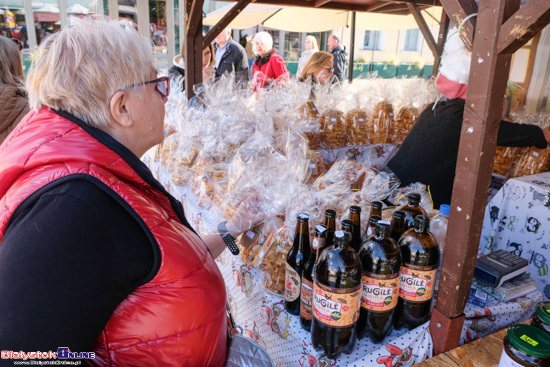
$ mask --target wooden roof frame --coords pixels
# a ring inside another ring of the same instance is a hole
[[[457,347],[464,319],[463,312],[469,295],[477,254],[496,147],[497,134],[503,106],[503,100],[510,68],[512,54],[550,23],[550,0],[530,0],[520,8],[520,0],[480,0],[478,8],[474,0],[439,0],[444,9],[443,19],[437,43],[433,38],[420,14],[419,6],[434,3],[427,0],[404,0],[387,3],[403,2],[415,18],[438,63],[443,47],[448,21],[445,12],[454,24],[459,24],[470,14],[477,13],[477,17],[471,18],[462,25],[460,34],[466,45],[472,52],[472,61],[453,191],[450,215],[437,304],[432,314],[430,325],[435,355]],[[202,81],[202,57],[203,41],[206,45],[223,29],[253,0],[240,0],[204,38],[198,31],[202,26],[202,8],[204,0],[186,0],[185,6],[186,22],[185,32],[186,92],[189,99],[193,94],[193,85]],[[376,11],[385,6],[380,2],[351,0],[347,3],[323,0],[264,0],[256,2],[287,5],[332,8],[361,11]]]

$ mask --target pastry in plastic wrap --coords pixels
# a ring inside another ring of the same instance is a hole
[[[415,107],[411,106],[407,106],[400,109],[400,110],[395,119],[395,127],[394,131],[395,133],[394,138],[394,142],[402,142],[406,137],[410,131],[412,127],[418,118],[420,114],[419,110]]]
[[[346,145],[346,128],[342,112],[335,110],[328,110],[320,117],[322,133],[322,139],[321,143],[322,147],[327,148],[338,148],[342,147]]]
[[[281,227],[277,228],[273,228],[270,232],[262,247],[265,252],[260,264],[260,268],[262,269],[262,284],[265,290],[280,295],[284,294],[286,263],[286,256],[292,245],[292,241],[287,232],[286,227]],[[257,257],[262,255],[258,254]]]
[[[517,147],[507,147],[497,146],[495,156],[493,168],[493,173],[504,176],[507,176],[514,162],[517,158],[520,149]]]
[[[368,116],[366,111],[359,109],[355,109],[347,112],[345,116],[346,125],[347,141],[347,145],[355,145],[370,144],[371,142],[369,137],[368,122]]]
[[[524,148],[521,154],[512,167],[509,177],[521,177],[541,173],[549,170],[549,154],[550,150],[549,148],[541,149],[534,147]]]
[[[374,109],[369,125],[372,129],[371,134],[373,144],[393,143],[394,138],[392,133],[394,129],[394,123],[393,108],[391,104],[386,101],[377,104]]]
[[[310,155],[310,159],[308,167],[309,178],[307,182],[308,184],[312,184],[318,177],[323,175],[327,170],[325,163],[319,151],[313,150],[309,151]]]
[[[304,118],[311,120],[319,121],[319,112],[313,101],[309,100],[307,103],[300,108],[301,113]],[[321,126],[318,121],[318,131],[306,132],[305,135],[308,141],[309,148],[315,150],[321,148]]]

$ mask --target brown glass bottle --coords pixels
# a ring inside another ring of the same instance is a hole
[[[404,232],[399,242],[402,261],[400,273],[400,287],[395,328],[399,329],[406,325],[410,331],[427,321],[431,310],[431,304],[439,259],[439,252],[436,238],[427,229],[429,225],[429,218],[420,215],[415,218],[414,227]]]
[[[397,243],[404,232],[405,230],[405,221],[404,223],[405,213],[402,211],[398,210],[393,213],[393,215],[390,228],[390,237],[392,237]]]
[[[336,229],[336,211],[331,209],[328,209],[324,212],[325,216],[325,220],[324,225],[327,229],[326,240],[326,247],[331,246],[333,245],[334,233]]]
[[[314,229],[314,237],[311,243],[311,253],[302,273],[302,285],[300,297],[300,323],[303,329],[310,331],[311,327],[313,296],[313,273],[316,261],[325,247],[326,241],[326,227],[323,225],[317,225]]]
[[[367,227],[365,231],[362,236],[362,242],[372,235],[374,234],[374,227],[371,228],[370,233],[369,232],[370,224],[372,216],[377,216],[381,218],[382,218],[382,206],[383,206],[382,202],[378,201],[373,201],[371,204],[371,209],[367,223],[368,223]]]
[[[306,214],[302,213],[297,216],[297,222],[293,245],[287,255],[285,278],[285,308],[290,314],[299,315],[300,311],[301,276],[304,268],[310,256],[311,251],[309,237],[309,229],[308,222],[310,217]]]
[[[361,209],[359,206],[350,206],[350,212],[349,219],[353,222],[354,226],[352,236],[352,247],[358,252],[362,244],[361,233],[361,215],[360,217]]]
[[[405,212],[405,230],[407,230],[414,227],[414,218],[419,215],[423,215],[427,218],[429,218],[425,210],[419,205],[421,198],[420,194],[416,193],[411,193],[407,195],[408,204],[401,206],[398,210]]]
[[[376,224],[382,219],[381,216],[375,215],[374,215],[369,218],[368,226],[365,232],[365,237],[363,241],[364,242],[365,241],[374,235],[375,233]]]
[[[360,340],[367,334],[373,343],[380,343],[392,331],[396,308],[399,296],[399,274],[401,263],[401,256],[399,247],[396,241],[390,237],[390,224],[379,220],[375,229],[375,235],[366,240],[362,245],[359,255],[363,268],[361,306],[360,316],[357,326],[357,335]]]
[[[348,220],[342,220],[341,223],[341,227],[342,231],[349,233],[351,236],[351,241],[349,245],[351,247],[357,252],[359,251],[361,245],[361,241],[360,237],[354,237],[354,228],[355,228],[354,224],[351,220],[347,219]]]
[[[311,329],[312,345],[317,350],[322,350],[329,358],[334,359],[342,352],[350,353],[356,340],[355,326],[359,315],[362,270],[360,261],[356,252],[348,245],[351,239],[350,235],[342,231],[335,231],[334,245],[325,249],[320,255],[314,271],[314,291],[313,316]]]

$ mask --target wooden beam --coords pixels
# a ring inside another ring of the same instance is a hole
[[[424,18],[421,13],[421,11],[417,5],[412,3],[408,3],[407,6],[409,10],[413,16],[419,28],[422,33],[424,38],[434,57],[434,58],[438,56],[438,51],[437,44]]]
[[[184,50],[185,72],[185,93],[188,100],[190,100],[194,95],[193,87],[197,84],[202,82],[202,61],[203,39],[201,32],[193,32],[194,29],[202,29],[202,16],[195,18],[191,18],[191,13],[196,5],[201,9],[204,2],[204,0],[184,0],[186,25],[184,31]]]
[[[478,12],[478,8],[474,0],[440,0],[446,13],[454,24],[456,26],[471,14]],[[467,49],[471,52],[474,37],[474,33],[476,22],[476,18],[472,16],[463,26],[463,32],[461,32],[461,37]]]
[[[224,29],[228,27],[228,26],[235,17],[240,14],[249,3],[254,2],[254,0],[239,0],[235,6],[227,13],[224,16],[206,35],[204,38],[204,44],[208,45],[209,44],[214,41],[215,37]]]
[[[468,82],[468,94],[466,98],[451,206],[439,291],[436,308],[440,317],[456,319],[462,316],[470,291],[476,260],[496,147],[497,135],[502,114],[503,102],[511,61],[511,55],[498,55],[497,48],[500,27],[519,7],[519,0],[481,0],[473,48],[470,74]],[[435,354],[454,348],[458,345],[443,345],[443,341],[451,339],[442,337],[446,330],[438,330],[435,325],[430,325]],[[458,344],[458,338],[453,339]]]
[[[204,0],[200,1],[193,1],[190,8],[186,18],[185,25],[187,33],[187,36],[196,36],[199,29],[197,25],[199,24],[199,18],[201,18],[201,25],[202,23],[202,9],[204,2]]]
[[[503,24],[500,30],[498,44],[498,54],[512,54],[550,23],[550,0],[529,0],[526,4],[521,7],[514,15]]]
[[[446,13],[444,9],[443,9],[441,14],[440,25],[438,36],[437,45],[437,55],[434,59],[434,64],[432,72],[432,76],[436,76],[439,70],[439,66],[441,61],[441,57],[443,52],[445,43],[446,41],[450,23],[450,20]]]
[[[315,0],[314,5],[314,7],[319,7],[331,1],[332,0]]]
[[[379,1],[367,6],[364,10],[366,12],[373,12],[383,8],[389,4],[393,4],[393,2],[383,2]]]

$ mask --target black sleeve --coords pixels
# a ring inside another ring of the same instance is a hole
[[[94,343],[118,304],[147,279],[152,276],[154,260],[153,248],[144,231],[134,217],[107,193],[93,184],[85,181],[70,181],[54,187],[30,202],[26,200],[15,213],[10,222],[0,245],[0,345],[4,350],[25,351],[56,351],[58,347],[69,347],[72,351],[81,352],[91,351]]]
[[[238,47],[236,51],[238,51],[237,54],[237,58],[235,63],[235,67],[236,75],[238,75],[241,80],[247,81],[248,79],[248,74],[249,70],[248,65],[248,60],[246,55],[246,51],[242,47]]]
[[[537,126],[533,125],[522,124],[505,121],[503,119],[500,123],[497,139],[497,145],[501,146],[520,147],[527,147],[534,146],[541,149],[547,148],[548,144],[544,136],[542,129]]]

